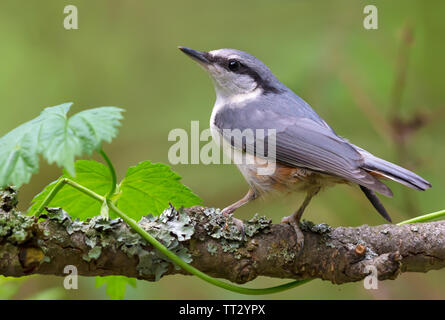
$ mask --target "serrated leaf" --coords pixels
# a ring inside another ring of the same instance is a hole
[[[64,167],[70,175],[75,175],[74,165],[75,157],[85,154],[90,155],[96,150],[100,148],[102,141],[110,142],[118,133],[116,127],[120,125],[121,115],[123,110],[115,107],[101,107],[84,111],[79,113],[68,119],[67,114],[72,103],[68,103],[57,107],[46,108],[40,116],[45,117],[45,125],[41,125],[39,145],[44,156],[50,164],[55,162],[60,166]]]
[[[110,142],[117,134],[123,110],[115,107],[101,107],[83,111],[70,118],[66,116],[72,104],[67,103],[44,109],[38,117],[21,125],[0,138],[0,188],[10,185],[20,187],[23,183],[28,183],[32,175],[39,170],[39,157],[41,153],[49,163],[56,163],[66,169],[71,176],[75,175],[74,164],[75,158],[84,154],[91,155],[93,151],[98,150],[103,141]]]
[[[72,177],[67,171],[62,177],[70,179],[95,192],[100,195],[106,195],[111,187],[112,179],[109,170],[104,164],[90,160],[80,160],[75,163],[76,177]],[[69,186],[64,186],[57,194],[51,202],[51,207],[61,207],[74,218],[79,218],[85,220],[86,218],[96,216],[100,214],[102,204]],[[29,213],[33,215],[49,193],[54,188],[56,181],[49,185],[39,194],[33,200]]]
[[[123,276],[113,276],[101,277],[97,276],[96,279],[96,288],[103,286],[101,285],[106,285],[106,294],[113,300],[123,300],[125,296],[126,286],[128,284],[135,288],[136,286],[136,278],[130,278]]]
[[[21,125],[0,138],[0,189],[8,185],[14,185],[18,187],[24,183],[28,183],[32,175],[39,171],[38,146],[38,131],[35,130],[40,126],[42,119],[38,117],[30,121]]]
[[[161,163],[152,163],[149,161],[144,161],[133,167],[130,167],[125,177],[119,186],[121,194],[117,200],[116,205],[134,219],[138,220],[143,216],[151,213],[158,216],[163,210],[169,206],[169,201],[173,206],[180,207],[180,206],[189,207],[201,204],[201,199],[180,182],[181,177],[177,173],[173,172],[169,166]]]
[[[201,199],[180,182],[181,177],[171,170],[169,166],[159,163],[154,164],[149,161],[144,161],[134,167],[130,167],[124,179],[120,184],[113,198],[117,206],[133,219],[138,220],[149,213],[158,215],[171,204],[177,207],[183,206],[188,207],[201,204]],[[112,180],[109,170],[104,164],[90,160],[78,160],[75,164],[76,177],[72,176],[67,172],[61,177],[70,179],[102,196],[106,195],[111,187]],[[101,203],[83,194],[69,186],[64,186],[57,194],[50,203],[50,207],[61,207],[74,218],[84,219],[100,215],[102,207]],[[41,204],[55,185],[56,181],[48,186],[33,199],[29,214],[34,215]]]

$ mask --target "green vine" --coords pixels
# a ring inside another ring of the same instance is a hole
[[[401,225],[415,223],[424,222],[428,222],[442,217],[445,216],[445,210],[441,210],[439,211],[423,215],[410,219],[400,222],[396,225]]]
[[[298,281],[294,281],[273,287],[256,289],[234,285],[214,278],[202,272],[184,261],[174,253],[170,251],[161,243],[137,224],[137,222],[131,218],[113,204],[110,198],[114,194],[116,186],[116,172],[111,162],[105,152],[101,149],[99,152],[104,159],[112,176],[113,186],[106,196],[102,196],[87,188],[67,178],[62,178],[58,180],[55,186],[40,205],[36,212],[37,217],[64,186],[68,185],[90,197],[102,203],[106,203],[109,209],[111,210],[121,218],[135,231],[140,235],[155,248],[176,264],[181,267],[186,271],[196,276],[201,279],[214,285],[233,292],[249,295],[263,295],[281,292],[305,284],[313,279],[310,279]]]

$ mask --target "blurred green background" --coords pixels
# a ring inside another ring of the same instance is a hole
[[[22,123],[38,115],[44,107],[72,101],[74,113],[89,107],[112,105],[126,108],[125,120],[117,140],[105,147],[122,177],[128,167],[144,160],[168,163],[168,150],[172,143],[167,140],[169,130],[176,128],[190,129],[190,121],[199,119],[201,129],[207,128],[215,96],[211,82],[205,72],[176,49],[179,44],[201,50],[210,50],[227,47],[241,49],[256,56],[268,65],[278,78],[304,99],[341,135],[379,156],[412,169],[432,182],[434,188],[424,193],[413,191],[390,182],[395,195],[393,199],[381,198],[395,222],[444,208],[443,191],[445,184],[443,139],[445,52],[444,1],[359,1],[355,0],[321,1],[137,1],[99,0],[43,1],[1,0],[0,5],[0,38],[3,44],[0,50],[0,136]],[[418,274],[404,274],[395,281],[380,282],[378,290],[365,290],[362,282],[338,286],[319,279],[289,292],[256,298],[287,299],[380,299],[445,298],[444,270]],[[358,190],[350,187],[339,186],[317,196],[304,217],[317,223],[325,222],[334,226],[378,225],[384,222]],[[207,206],[224,207],[243,196],[248,187],[234,165],[200,165],[173,165],[185,183],[199,195]],[[224,291],[193,277],[169,276],[156,283],[138,282],[138,288],[128,288],[126,297],[133,299],[235,299],[252,298]],[[101,299],[106,297],[104,288],[94,289],[94,279],[81,278],[78,290],[64,291],[61,277],[33,276],[11,293],[14,298],[34,298]],[[237,211],[237,216],[246,220],[256,212],[268,215],[277,223],[296,208],[303,196],[298,195],[291,199],[253,202]],[[25,210],[35,194],[60,175],[61,169],[43,164],[40,173],[20,190],[20,208]],[[417,115],[424,125],[401,141],[391,134],[391,119],[394,115],[409,122]],[[63,7],[70,4],[76,5],[79,12],[79,30],[66,31],[63,27]],[[378,30],[365,30],[363,9],[369,3],[378,7]],[[260,278],[247,285],[257,287],[275,285],[283,280]],[[7,291],[8,287],[0,282],[0,287]]]

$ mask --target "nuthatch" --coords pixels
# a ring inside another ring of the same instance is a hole
[[[213,81],[216,93],[216,100],[211,117],[210,126],[214,140],[227,142],[231,150],[257,159],[256,148],[257,144],[267,142],[267,136],[260,141],[256,135],[253,140],[244,139],[241,143],[236,143],[225,133],[231,130],[254,130],[261,129],[274,132],[275,154],[276,167],[273,173],[266,176],[258,174],[259,166],[263,165],[264,161],[254,161],[255,163],[237,163],[238,167],[250,186],[248,193],[241,199],[224,209],[223,213],[228,214],[257,197],[276,191],[287,193],[295,191],[306,191],[306,196],[300,208],[290,216],[284,218],[281,222],[291,224],[297,233],[299,244],[303,245],[303,236],[298,224],[305,209],[314,195],[324,188],[339,183],[358,185],[381,216],[391,222],[391,218],[374,192],[392,197],[392,190],[378,179],[384,178],[392,180],[417,190],[425,190],[431,187],[430,183],[411,171],[379,158],[339,137],[329,125],[302,99],[278,80],[265,64],[250,54],[234,49],[223,49],[206,52],[198,51],[184,47],[178,48],[199,63],[209,74]],[[262,158],[269,156],[265,153]]]

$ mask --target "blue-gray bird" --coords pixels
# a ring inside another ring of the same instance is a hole
[[[237,129],[241,131],[262,129],[266,132],[275,132],[275,154],[276,168],[271,175],[258,175],[258,166],[264,166],[264,161],[257,161],[262,164],[250,163],[236,163],[238,167],[250,186],[248,193],[240,200],[225,208],[222,213],[228,214],[257,197],[277,191],[287,193],[295,191],[305,191],[306,196],[300,208],[290,216],[284,218],[281,222],[291,224],[295,229],[299,237],[299,242],[302,246],[302,234],[298,226],[303,212],[314,195],[324,188],[339,183],[358,185],[377,211],[387,220],[391,222],[391,218],[379,200],[375,192],[392,197],[392,190],[379,180],[383,178],[393,180],[416,190],[425,190],[431,187],[430,183],[411,171],[379,158],[339,137],[329,125],[302,99],[278,80],[264,63],[246,52],[233,49],[221,49],[208,52],[199,51],[184,47],[178,48],[200,64],[209,74],[213,82],[216,93],[216,100],[211,117],[210,127],[215,142],[224,141],[229,147],[227,151],[257,158],[256,147],[260,142],[267,146],[267,133],[263,138],[255,135],[253,139],[244,139],[237,142],[226,133]],[[262,152],[262,159],[269,157],[267,152]]]

